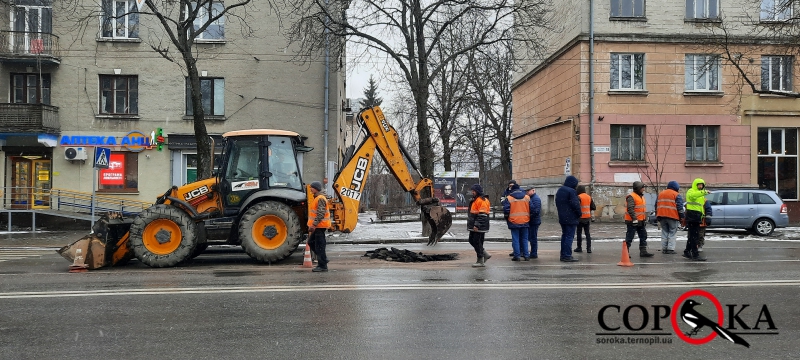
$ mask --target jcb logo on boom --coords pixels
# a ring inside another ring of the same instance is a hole
[[[184,200],[189,201],[210,192],[210,190],[207,186],[203,186],[201,187],[196,189],[189,192],[184,195]]]
[[[359,191],[361,189],[366,173],[369,162],[367,158],[359,157],[356,164],[356,168],[354,172],[353,179],[351,182],[350,187],[352,190]]]

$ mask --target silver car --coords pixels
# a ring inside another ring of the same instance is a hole
[[[780,197],[773,190],[747,189],[711,189],[712,193],[705,196],[706,201],[710,202],[713,214],[710,228],[732,228],[747,229],[758,235],[765,236],[771,235],[775,228],[788,227],[788,209]]]

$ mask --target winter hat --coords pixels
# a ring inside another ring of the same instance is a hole
[[[676,191],[680,191],[680,187],[678,182],[673,180],[668,183],[667,188]]]
[[[586,193],[584,185],[578,185],[576,189],[577,194],[581,194]]]
[[[645,184],[643,182],[639,181],[634,181],[632,185],[632,189],[635,191],[637,191],[644,188],[645,186]]]
[[[311,187],[319,191],[322,191],[322,185],[319,181],[315,181],[310,184]]]
[[[474,184],[470,189],[474,191],[479,195],[481,195],[483,194],[483,190],[480,184]]]
[[[508,184],[511,185],[517,185],[517,182],[514,180],[510,180]]]

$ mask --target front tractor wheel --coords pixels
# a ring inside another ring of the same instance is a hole
[[[298,216],[288,205],[273,201],[265,201],[250,207],[244,214],[239,222],[239,235],[242,246],[249,256],[261,262],[275,262],[286,258],[291,255],[298,246],[301,238],[301,228]]]
[[[130,245],[137,259],[151,267],[172,267],[190,258],[197,246],[196,233],[196,223],[182,210],[170,205],[159,204],[147,209],[137,216],[130,229]]]

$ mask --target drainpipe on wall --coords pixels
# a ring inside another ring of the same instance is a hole
[[[325,178],[329,179],[330,177],[328,173],[328,155],[329,111],[329,87],[330,65],[330,52],[329,31],[328,27],[331,20],[326,19],[325,38],[325,64],[324,97],[324,160]],[[327,181],[326,188],[327,193],[332,194],[332,185],[330,181]],[[326,11],[328,11],[329,0],[325,0]]]
[[[590,132],[589,136],[590,148],[590,164],[591,174],[590,187],[593,191],[596,178],[595,169],[594,146],[594,32],[593,9],[593,0],[589,0],[590,7],[589,12],[590,19],[589,24],[589,110],[589,122]]]

